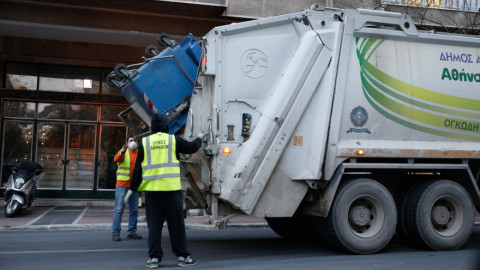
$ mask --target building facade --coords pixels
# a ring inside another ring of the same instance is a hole
[[[308,9],[313,3],[342,8],[359,8],[396,9],[412,6],[425,8],[426,1],[374,1],[246,0],[126,0],[106,1],[40,0],[34,1],[0,0],[0,143],[1,162],[33,160],[42,165],[44,169],[39,185],[38,198],[113,199],[116,167],[113,161],[114,156],[124,143],[130,131],[116,116],[129,106],[117,88],[109,87],[104,80],[118,63],[131,64],[141,62],[147,45],[155,45],[158,33],[167,33],[177,40],[181,40],[189,33],[200,38],[215,26]],[[434,1],[432,6],[446,9],[463,6],[455,2]],[[3,196],[3,188],[9,172],[2,168],[2,174],[0,196]],[[129,115],[133,120],[139,122],[135,115]]]
[[[117,63],[131,64],[141,62],[147,45],[157,45],[156,38],[159,33],[167,33],[177,40],[182,40],[189,32],[199,38],[215,26],[304,9],[311,5],[311,1],[299,1],[293,5],[286,1],[233,1],[229,3],[225,0],[183,1],[126,0],[110,1],[92,1],[49,0],[31,1],[1,0],[0,5],[0,104],[1,162],[33,160],[42,165],[44,173],[40,175],[38,198],[111,199],[114,193],[116,166],[113,161],[114,156],[124,143],[129,131],[116,115],[126,109],[128,104],[117,88],[109,87],[104,81]],[[10,173],[2,167],[2,174],[0,196]]]

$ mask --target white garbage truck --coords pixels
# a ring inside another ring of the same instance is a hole
[[[378,252],[387,245],[395,233],[417,245],[434,250],[451,250],[460,248],[468,241],[473,229],[476,210],[480,210],[480,195],[478,184],[480,173],[480,37],[417,30],[411,18],[406,14],[369,10],[340,10],[313,5],[310,9],[300,12],[217,27],[200,39],[202,54],[183,132],[185,139],[191,139],[204,132],[203,146],[199,153],[185,158],[183,162],[189,184],[185,193],[185,208],[204,208],[211,217],[211,225],[218,226],[238,213],[265,218],[275,232],[286,237],[318,236],[352,253],[365,254]],[[137,108],[137,113],[148,123],[148,113]]]

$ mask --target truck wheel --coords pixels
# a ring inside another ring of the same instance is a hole
[[[405,241],[411,241],[411,237],[409,236],[405,221],[403,218],[407,202],[411,200],[412,190],[410,187],[409,189],[405,189],[396,194],[394,198],[397,210],[397,220],[396,231],[398,235],[398,238]]]
[[[8,217],[12,217],[17,214],[20,210],[21,209],[21,205],[18,201],[14,200],[10,200],[10,202],[6,205],[5,210],[5,216]]]
[[[436,180],[424,183],[416,187],[406,205],[404,214],[402,216],[407,229],[408,234],[416,244],[435,250],[452,250],[457,249],[464,245],[469,238],[473,229],[475,213],[472,201],[467,191],[458,183],[448,180]]]
[[[329,238],[333,244],[354,253],[361,254],[368,254],[377,252],[384,248],[390,241],[395,231],[397,217],[395,203],[393,198],[389,191],[381,184],[370,179],[363,178],[345,182],[341,185],[328,215],[326,225]]]

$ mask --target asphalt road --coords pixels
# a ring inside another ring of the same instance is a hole
[[[398,240],[393,240],[381,253],[370,255],[355,255],[343,253],[319,244],[289,241],[279,237],[268,228],[227,229],[218,231],[210,231],[188,230],[187,235],[190,250],[200,264],[189,269],[312,269],[397,270],[433,269],[438,270],[480,270],[480,227],[477,226],[470,240],[465,247],[458,251],[439,252],[420,250],[407,245]],[[111,269],[147,269],[144,264],[147,259],[147,231],[143,229],[138,232],[145,237],[141,240],[124,240],[120,242],[112,242],[110,232],[106,230],[66,231],[0,231],[0,270],[79,269],[100,270]],[[163,243],[165,255],[160,269],[177,269],[176,259],[172,253],[168,237],[164,235]]]

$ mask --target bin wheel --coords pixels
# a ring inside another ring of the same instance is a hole
[[[107,77],[106,80],[107,85],[111,87],[119,87],[120,84],[121,86],[121,82],[117,80],[116,76],[115,75],[112,71]]]
[[[117,79],[121,80],[123,79],[127,79],[129,76],[129,74],[127,66],[123,64],[117,64],[114,69],[114,73]]]
[[[150,58],[154,57],[154,56],[158,55],[159,51],[157,49],[154,45],[150,45],[145,48],[145,55]]]
[[[157,38],[157,42],[160,46],[164,47],[168,47],[174,44],[175,44],[175,42],[169,35],[165,33],[160,33]]]

